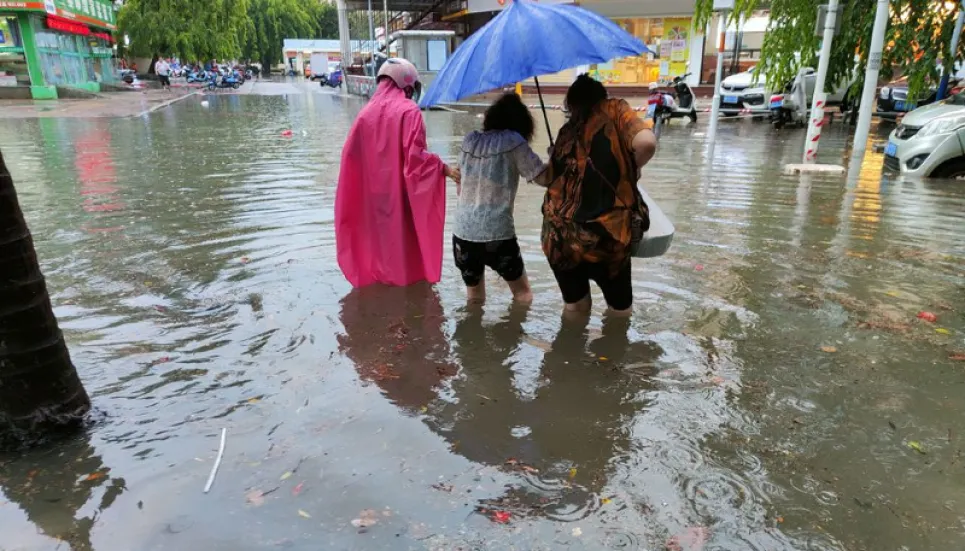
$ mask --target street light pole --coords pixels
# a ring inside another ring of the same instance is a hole
[[[341,58],[341,62],[343,70],[347,70],[348,66],[352,64],[352,56],[350,38],[350,28],[348,20],[347,11],[346,0],[336,0],[338,23]]]
[[[383,36],[385,43],[385,51],[386,59],[389,55],[389,17],[388,0],[383,0],[383,15],[384,19],[383,30]]]
[[[839,4],[839,0],[830,0],[825,18],[821,50],[811,110],[811,116],[806,140],[803,160],[804,164],[814,164],[816,160],[818,145],[824,120],[824,110],[827,99],[825,88],[826,80],[831,53],[831,49]]]
[[[952,60],[952,72],[954,72],[954,63],[963,26],[965,23],[965,0],[961,4],[951,40],[950,53]],[[946,96],[950,75],[949,71],[946,70],[942,76],[935,100],[942,100]]]
[[[715,84],[710,119],[710,125],[708,133],[708,157],[712,166],[715,150],[715,145],[720,109],[721,98],[720,91],[722,78],[724,50],[727,30],[727,22],[728,10],[724,8],[719,14],[719,18],[721,29],[718,46],[717,59],[715,78]]]
[[[864,83],[860,101],[860,107],[853,146],[853,153],[856,159],[866,150],[872,114],[874,108],[875,96],[882,59],[882,53],[885,35],[887,30],[889,14],[889,0],[878,0],[869,51]]]
[[[368,0],[368,13],[369,35],[371,50],[371,56],[370,60],[372,65],[372,74],[369,76],[375,77],[375,65],[376,43],[374,25],[372,6],[372,0]]]

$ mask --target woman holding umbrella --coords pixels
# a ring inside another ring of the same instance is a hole
[[[601,289],[612,315],[630,315],[632,300],[630,261],[632,248],[649,226],[648,211],[637,190],[636,183],[639,171],[654,155],[657,144],[651,121],[642,121],[624,100],[609,99],[604,85],[584,74],[577,78],[568,91],[564,102],[571,118],[561,129],[552,151],[548,177],[551,181],[543,203],[542,246],[562,293],[567,313],[588,313],[591,307],[589,280],[595,281]]]

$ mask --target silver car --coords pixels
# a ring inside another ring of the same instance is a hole
[[[908,113],[889,137],[889,141],[885,148],[884,166],[890,170],[914,176],[965,179],[965,113],[965,92],[953,96],[943,101],[925,106]]]

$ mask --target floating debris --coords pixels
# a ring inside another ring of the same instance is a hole
[[[206,484],[204,488],[203,493],[207,494],[210,490],[214,482],[218,469],[219,468],[223,457],[226,441],[226,428],[223,428],[221,434],[220,444],[218,453]]]

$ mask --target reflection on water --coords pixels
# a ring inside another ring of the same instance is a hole
[[[35,463],[12,460],[0,461],[0,485],[7,500],[22,510],[27,520],[35,525],[39,533],[63,544],[72,551],[89,551],[95,548],[91,542],[91,532],[101,513],[111,506],[126,489],[124,478],[115,477],[85,436],[59,443],[55,448],[40,450],[33,459]]]
[[[537,297],[530,309],[514,307],[507,292],[495,292],[484,310],[466,307],[463,284],[447,258],[443,281],[434,287],[349,289],[335,266],[332,205],[341,142],[360,103],[316,90],[298,96],[213,96],[207,109],[193,98],[146,117],[126,120],[21,120],[0,122],[0,135],[73,357],[105,421],[84,437],[24,455],[0,457],[0,545],[16,549],[509,549],[645,549],[764,550],[961,549],[964,476],[956,421],[965,409],[965,371],[955,355],[964,353],[965,189],[958,183],[880,178],[880,159],[873,154],[848,177],[786,177],[779,166],[800,156],[802,133],[747,123],[721,124],[716,165],[704,171],[704,126],[669,128],[644,183],[678,227],[669,255],[633,264],[636,315],[626,321],[592,318],[578,325],[561,319],[558,290],[539,248],[540,188],[521,187],[516,212],[521,246]],[[464,133],[479,124],[473,114],[426,113],[431,147],[451,160]],[[211,494],[201,494],[223,426],[229,430],[227,454]],[[822,150],[832,160],[847,139],[833,127]],[[939,316],[936,325],[916,319],[923,309]]]

